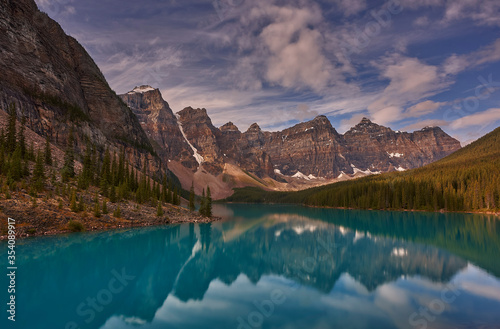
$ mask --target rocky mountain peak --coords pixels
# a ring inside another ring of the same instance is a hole
[[[326,123],[331,124],[328,118],[324,115],[320,115],[316,116],[313,120],[310,121],[313,122],[324,124]]]
[[[362,125],[367,125],[372,124],[372,121],[366,117],[363,117],[359,124]]]
[[[365,117],[363,117],[361,121],[355,126],[350,129],[350,130],[346,132],[346,135],[359,134],[372,134],[377,133],[375,134],[392,132],[392,130],[391,129],[381,125],[379,125],[373,122],[369,119]]]
[[[260,126],[256,123],[254,123],[248,128],[247,133],[258,132],[262,131],[261,130]]]
[[[220,127],[220,130],[223,132],[240,132],[237,126],[232,123],[233,122],[229,122]]]
[[[187,122],[193,123],[199,123],[197,124],[204,123],[208,124],[212,127],[212,123],[210,117],[209,117],[205,108],[197,108],[187,107],[177,113],[178,117],[179,115],[180,120],[183,124]]]

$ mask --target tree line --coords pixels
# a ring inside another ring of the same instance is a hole
[[[82,191],[86,191],[92,186],[98,188],[93,207],[94,213],[98,218],[102,213],[107,213],[107,200],[99,204],[97,195],[101,195],[112,203],[128,200],[141,204],[157,205],[157,216],[163,216],[162,202],[179,206],[181,202],[180,190],[166,174],[158,179],[149,173],[146,161],[141,171],[128,164],[124,148],[118,152],[111,152],[108,147],[104,150],[103,154],[99,153],[96,146],[87,140],[84,154],[78,158],[82,164],[82,168],[78,173],[75,167],[76,157],[74,131],[70,128],[64,151],[63,163],[60,172],[55,171],[59,167],[53,155],[49,136],[47,136],[43,147],[35,150],[33,142],[27,147],[25,132],[25,118],[22,119],[18,130],[16,126],[17,118],[15,106],[11,105],[8,111],[8,120],[6,129],[0,129],[0,173],[6,197],[11,198],[10,191],[19,189],[19,184],[29,180],[30,184],[29,192],[33,196],[47,188],[49,181],[54,188],[56,195],[69,198],[71,211],[82,211],[84,207],[83,198],[79,195]],[[206,216],[211,216],[211,200],[209,187],[207,187],[207,195],[202,197],[200,212]],[[191,205],[191,195],[189,207],[193,211],[195,207]],[[116,216],[120,217],[120,211],[118,207]]]
[[[498,211],[500,207],[500,128],[497,129],[449,156],[439,161],[420,168],[403,172],[395,172],[361,178],[332,184],[297,192],[268,192],[255,188],[238,189],[227,201],[263,202],[284,203],[299,203],[313,206],[347,208],[372,209],[398,209],[436,211],[440,210],[451,211]]]

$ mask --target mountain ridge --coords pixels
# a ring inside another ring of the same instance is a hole
[[[367,118],[363,118],[359,123],[343,134],[339,134],[325,115],[319,115],[308,121],[298,123],[281,131],[270,132],[262,130],[258,123],[253,123],[243,133],[234,123],[229,122],[219,127],[214,126],[206,109],[187,107],[175,114],[163,98],[159,90],[147,84],[120,96],[133,112],[137,114],[153,145],[161,146],[156,152],[162,153],[162,159],[177,176],[191,176],[184,179],[184,188],[189,188],[198,171],[210,176],[215,180],[233,180],[235,175],[228,175],[228,165],[239,168],[242,176],[245,172],[256,178],[256,184],[260,186],[263,178],[265,189],[294,189],[299,187],[281,186],[278,182],[289,182],[298,179],[309,181],[303,188],[323,184],[327,181],[357,177],[368,174],[392,171],[401,171],[414,168],[436,161],[460,148],[460,143],[439,128],[427,128],[410,133],[406,132],[396,132],[389,128],[374,123]],[[168,130],[173,137],[169,138],[157,135],[159,113],[154,111],[167,111],[172,120],[161,122],[162,128]],[[195,190],[200,194],[203,187],[195,182]],[[179,152],[162,152],[162,144],[164,149],[175,149]],[[230,190],[238,184],[226,184]],[[182,168],[189,168],[189,173]]]
[[[252,202],[295,203],[321,207],[374,209],[379,210],[407,210],[481,212],[496,213],[500,208],[500,127],[472,143],[440,160],[418,168],[403,172],[394,172],[326,185],[297,192],[270,192],[253,188],[237,189],[234,195],[225,200],[233,202]]]

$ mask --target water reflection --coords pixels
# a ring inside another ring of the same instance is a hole
[[[477,215],[350,211],[281,206],[223,205],[228,220],[219,223],[195,225],[191,224],[154,228],[115,231],[26,240],[19,245],[19,325],[23,328],[63,328],[75,324],[79,328],[130,328],[139,326],[157,328],[214,328],[282,328],[340,327],[373,328],[419,328],[420,314],[410,319],[411,315],[437,298],[451,285],[460,293],[453,303],[449,303],[427,327],[491,325],[500,321],[497,311],[500,304],[499,262],[497,256],[500,251],[500,225],[496,219]],[[122,271],[132,278],[120,292],[111,294],[111,301],[103,290],[107,290],[112,279]],[[273,291],[280,291],[285,302],[274,304],[268,317],[259,307],[271,299]]]

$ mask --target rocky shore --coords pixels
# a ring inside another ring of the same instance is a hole
[[[136,227],[173,224],[178,223],[206,223],[220,220],[219,217],[206,218],[196,212],[192,212],[185,208],[169,204],[163,204],[164,215],[157,217],[157,208],[147,205],[140,205],[128,201],[113,203],[108,203],[108,213],[96,218],[91,208],[80,212],[72,212],[68,204],[46,196],[34,198],[22,192],[12,193],[11,199],[0,198],[0,240],[7,240],[7,218],[15,218],[16,237],[27,237],[59,234],[84,231],[93,231],[131,227]],[[119,217],[112,215],[118,206],[121,213]]]

